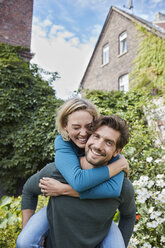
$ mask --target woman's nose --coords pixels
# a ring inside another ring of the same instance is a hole
[[[80,133],[82,136],[86,136],[88,133],[87,129],[82,129],[81,128]]]

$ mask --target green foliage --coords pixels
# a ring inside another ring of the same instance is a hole
[[[164,205],[165,193],[163,188],[164,184],[163,179],[164,165],[165,159],[164,150],[160,147],[156,147],[154,142],[156,134],[148,127],[144,113],[143,108],[149,101],[152,102],[152,96],[146,94],[141,92],[129,92],[126,94],[120,92],[87,91],[85,96],[89,99],[99,108],[101,115],[118,114],[129,122],[131,136],[129,144],[124,148],[123,153],[128,160],[131,168],[130,175],[131,182],[134,182],[136,195],[137,213],[140,217],[135,228],[132,239],[129,246],[130,248],[149,247],[153,247],[158,248],[162,247],[165,241],[163,236],[164,230]],[[1,200],[0,205],[0,246],[6,248],[15,247],[16,238],[21,228],[21,221],[20,198],[6,197]],[[40,125],[40,118],[45,124],[44,120],[51,116],[49,114],[45,116],[45,109],[39,113],[38,123],[35,120],[35,125],[31,124],[31,129],[34,130],[35,126]],[[40,196],[41,201],[39,201],[38,208],[42,207],[47,204],[48,198],[46,199],[42,196]],[[27,132],[24,139],[27,140],[28,145],[30,143],[31,137],[29,133]],[[118,212],[115,216],[115,222],[116,220],[118,223],[119,215]],[[11,221],[12,225],[10,225],[10,216],[12,216]],[[43,126],[43,132],[45,129],[43,124]],[[33,135],[37,135],[35,131]],[[21,143],[19,143],[19,147],[21,147]]]
[[[128,247],[131,248],[147,247],[152,248],[159,248],[164,247],[165,241],[164,233],[165,225],[164,211],[165,197],[165,190],[162,188],[165,186],[164,177],[165,151],[160,147],[155,145],[155,138],[157,134],[148,127],[144,113],[144,107],[153,100],[153,96],[147,94],[141,91],[131,92],[125,94],[121,92],[86,91],[86,97],[88,98],[98,107],[102,115],[117,114],[128,121],[130,128],[131,137],[128,145],[122,150],[129,163],[130,167],[130,175],[129,177],[135,186],[137,213],[140,217],[137,221],[132,238]],[[118,211],[114,220],[118,222],[119,216]]]
[[[43,80],[41,74],[44,72],[35,65],[29,66],[29,63],[22,60],[18,55],[18,53],[21,48],[2,44],[0,44],[0,113],[0,133],[1,137],[0,142],[0,166],[1,182],[8,193],[14,194],[18,192],[17,185],[21,188],[26,179],[32,174],[49,162],[53,161],[54,155],[54,139],[57,133],[55,126],[55,121],[56,111],[62,102],[61,100],[56,99],[54,90],[53,90],[48,81]],[[51,82],[58,76],[57,73],[52,73],[49,81]]]
[[[0,247],[7,248],[15,248],[16,246],[16,240],[21,230],[21,224],[22,220],[21,215],[21,197],[16,198],[12,197],[4,196],[0,201]],[[37,210],[39,210],[41,207],[46,206],[49,198],[45,198],[44,196],[39,196],[39,198]]]
[[[92,91],[86,91],[86,97],[90,99],[99,109],[101,114],[104,115],[116,114],[123,118],[127,120],[129,124],[131,137],[128,145],[123,149],[123,153],[129,161],[131,166],[130,177],[132,180],[136,180],[138,178],[142,175],[148,175],[153,176],[157,173],[161,173],[163,170],[163,165],[158,166],[154,166],[154,163],[148,163],[146,160],[147,157],[152,157],[153,161],[162,157],[165,151],[159,147],[155,147],[155,137],[156,133],[148,127],[144,113],[143,108],[151,99],[152,101],[152,96],[146,94],[138,91],[134,92],[128,92],[126,95],[122,92],[114,92]]]
[[[137,25],[137,30],[140,31],[141,37],[142,37],[140,45],[136,59],[134,61],[134,68],[131,74],[130,73],[131,87],[134,89],[142,89],[150,91],[154,88],[158,88],[160,92],[165,93],[165,40],[157,35],[146,30],[144,27]]]

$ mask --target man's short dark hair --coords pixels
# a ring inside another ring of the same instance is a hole
[[[107,126],[119,132],[120,132],[120,136],[117,141],[116,145],[116,149],[122,149],[129,141],[130,134],[129,133],[129,128],[127,123],[126,120],[123,119],[117,115],[114,115],[110,116],[103,116],[99,118],[95,121],[93,126],[92,128],[92,132],[94,132],[99,128],[102,126]]]

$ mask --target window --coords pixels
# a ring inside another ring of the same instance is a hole
[[[109,45],[107,44],[103,47],[102,54],[102,64],[104,65],[108,63],[109,63]]]
[[[129,81],[128,74],[124,74],[126,75],[122,75],[119,79],[119,90],[121,91],[128,92],[129,90]]]
[[[127,52],[127,34],[128,33],[124,32],[119,36],[119,53],[120,55],[126,52]]]

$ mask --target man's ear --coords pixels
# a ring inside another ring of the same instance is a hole
[[[114,157],[118,155],[120,152],[121,154],[122,149],[117,149],[114,153],[113,157],[114,155]]]

